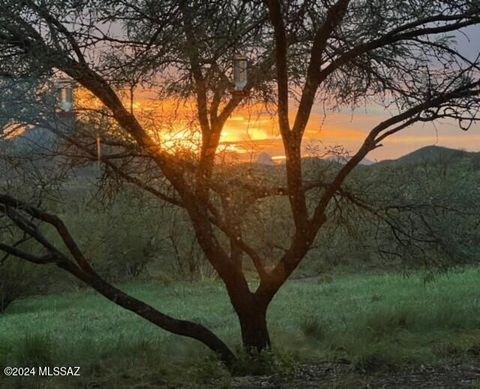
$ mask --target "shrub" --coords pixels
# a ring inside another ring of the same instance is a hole
[[[397,331],[407,329],[409,326],[409,312],[401,308],[390,310],[380,310],[371,312],[366,318],[365,326],[370,335],[375,338],[380,338],[391,335]]]
[[[32,334],[26,334],[23,339],[16,347],[15,352],[16,362],[25,366],[52,366],[54,359],[54,352],[52,342],[48,336],[40,334],[30,335]]]
[[[38,291],[38,289],[35,284],[31,266],[23,261],[16,259],[10,258],[0,263],[0,314],[5,312],[8,306],[17,299],[33,294]]]
[[[87,257],[91,258],[93,266],[103,277],[112,282],[128,281],[140,277],[145,271],[149,263],[153,260],[158,249],[157,230],[149,227],[154,216],[147,206],[136,203],[137,199],[126,194],[119,195],[108,204],[103,204],[97,200],[77,204],[78,210],[74,213],[68,208],[62,217],[78,240]]]
[[[232,369],[232,374],[235,376],[244,376],[251,375],[256,376],[269,375],[277,373],[281,373],[284,374],[289,372],[294,369],[294,365],[292,361],[288,356],[274,353],[270,351],[255,352],[251,354],[247,353],[243,350],[237,350],[238,359],[236,360]]]
[[[303,333],[306,337],[313,338],[319,340],[323,340],[325,337],[325,327],[323,323],[315,316],[306,316],[301,323],[301,329]]]

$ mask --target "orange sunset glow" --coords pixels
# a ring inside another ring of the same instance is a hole
[[[133,104],[128,94],[120,92],[125,106],[133,111],[137,118],[158,140],[167,149],[174,151],[180,149],[198,150],[201,138],[197,125],[194,102],[159,99],[152,97],[151,91],[142,91],[134,95]],[[222,132],[219,153],[226,153],[241,161],[254,160],[261,153],[268,153],[275,162],[284,161],[284,151],[275,115],[269,112],[260,104],[238,108],[226,123]],[[325,150],[337,146],[342,146],[346,154],[353,154],[360,145],[370,129],[390,116],[387,112],[372,106],[357,112],[326,112],[318,110],[313,112],[305,133],[302,152],[307,156],[317,152],[322,155]],[[382,146],[369,155],[370,160],[379,160],[395,158],[427,145],[436,145],[477,151],[476,144],[480,144],[480,137],[475,126],[467,133],[460,131],[454,122],[439,122],[441,123],[414,126],[386,140]],[[75,93],[76,104],[79,111],[102,110],[102,104],[87,91],[78,87]],[[290,119],[294,121],[294,111]]]

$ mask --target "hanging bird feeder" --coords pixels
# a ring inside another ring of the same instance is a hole
[[[247,59],[244,55],[236,54],[233,59],[234,65],[234,93],[239,94],[245,94],[245,88],[247,85],[247,70],[248,64]]]
[[[70,112],[73,108],[74,104],[73,97],[73,83],[69,80],[61,79],[56,82],[56,86],[58,97],[58,108],[62,111],[66,113]]]

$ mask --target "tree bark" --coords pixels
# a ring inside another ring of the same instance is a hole
[[[266,316],[267,306],[260,304],[253,300],[245,309],[237,310],[237,314],[240,322],[243,347],[247,353],[251,353],[260,352],[269,349],[271,345]]]

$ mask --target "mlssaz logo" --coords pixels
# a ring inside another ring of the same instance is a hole
[[[39,376],[49,376],[53,377],[62,376],[80,376],[80,367],[40,367],[38,368]]]

